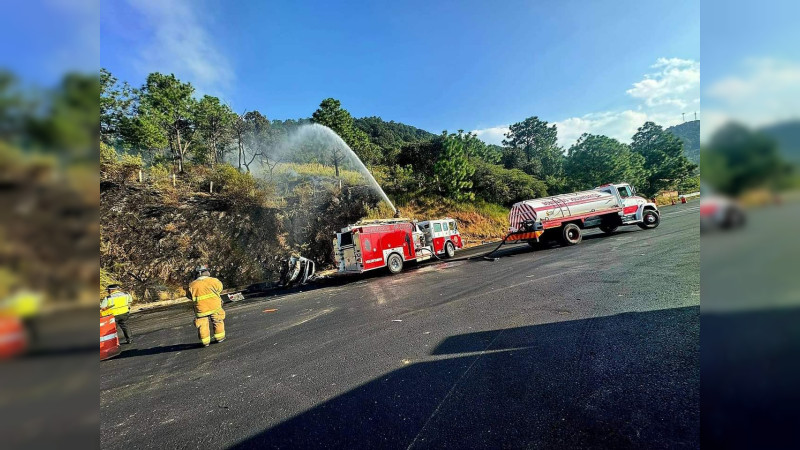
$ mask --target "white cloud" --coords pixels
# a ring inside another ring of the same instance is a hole
[[[555,122],[558,132],[559,144],[566,148],[575,142],[583,133],[602,134],[627,143],[639,127],[648,120],[647,114],[639,111],[626,110],[621,112],[613,112],[593,113],[578,117],[574,117]]]
[[[634,98],[643,100],[646,106],[652,107],[663,106],[673,106],[683,110],[692,102],[699,97],[700,73],[700,62],[675,58],[659,58],[652,68],[660,70],[653,73],[646,74],[642,80],[634,83],[632,87],[625,92]]]
[[[753,127],[759,127],[784,121],[797,119],[800,115],[800,105],[796,102],[800,95],[800,62],[769,59],[749,59],[742,64],[738,73],[726,76],[710,83],[704,93],[707,107],[706,117],[715,119],[701,126],[701,140],[705,140],[721,125],[730,120],[735,120]]]
[[[173,73],[184,81],[189,81],[198,88],[198,92],[215,95],[221,95],[230,87],[234,77],[230,63],[225,56],[218,48],[206,29],[206,24],[202,23],[196,14],[194,4],[186,0],[176,0],[172,1],[156,0],[143,1],[129,0],[130,6],[141,14],[146,19],[151,35],[142,40],[147,43],[139,48],[135,60],[136,68],[144,73],[158,71],[164,73]]]
[[[480,139],[489,144],[502,145],[502,140],[505,139],[505,134],[509,132],[509,126],[498,126],[488,128],[475,130],[473,131]]]
[[[665,127],[676,125],[682,121],[681,113],[687,113],[687,120],[693,119],[692,113],[699,110],[700,102],[700,64],[696,61],[677,58],[659,58],[651,67],[655,72],[646,74],[625,93],[639,102],[636,109],[595,112],[552,122],[558,126],[558,144],[566,149],[574,143],[583,133],[602,134],[628,143],[639,128],[647,121],[653,121]],[[499,144],[509,129],[506,124],[489,128],[473,130],[484,142]]]

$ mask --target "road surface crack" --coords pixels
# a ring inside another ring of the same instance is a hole
[[[409,445],[408,444],[407,450],[413,448],[416,443],[431,421],[438,413],[443,405],[451,396],[455,391],[456,388],[481,358],[504,333],[508,329],[504,329],[495,336],[483,350],[481,350],[474,360],[459,378],[455,381],[446,395],[439,403],[420,430]]]

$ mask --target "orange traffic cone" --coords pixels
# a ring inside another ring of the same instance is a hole
[[[114,316],[106,316],[100,318],[100,356],[101,360],[104,360],[112,358],[120,353],[120,346],[118,338]]]
[[[22,322],[16,316],[0,316],[0,359],[10,358],[18,355],[24,352],[27,347],[27,337]]]

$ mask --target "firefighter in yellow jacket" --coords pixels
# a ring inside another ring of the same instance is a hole
[[[122,331],[126,340],[125,344],[132,344],[132,335],[127,324],[129,316],[129,308],[132,301],[132,297],[121,290],[121,286],[117,284],[112,284],[107,287],[108,295],[101,301],[100,308],[100,313],[101,317],[113,315],[116,323]]]
[[[225,331],[224,326],[225,312],[222,308],[222,303],[221,294],[223,287],[222,283],[216,278],[210,276],[210,269],[204,265],[197,268],[198,277],[189,284],[189,293],[194,304],[196,316],[195,324],[198,329],[199,337],[204,347],[211,343],[211,325],[213,325],[214,332],[213,337],[217,342],[222,342],[225,338]]]

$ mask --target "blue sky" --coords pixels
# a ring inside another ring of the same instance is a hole
[[[181,79],[192,82],[200,92],[221,96],[238,112],[257,109],[272,119],[309,117],[324,97],[336,97],[356,117],[376,115],[433,131],[476,130],[485,141],[498,142],[506,125],[534,115],[558,124],[565,145],[583,131],[602,132],[623,139],[647,118],[669,125],[680,121],[680,113],[699,109],[700,1],[660,1],[416,2],[196,2],[192,1],[101,2],[101,64],[121,79],[139,86],[150,71],[174,72]]]

